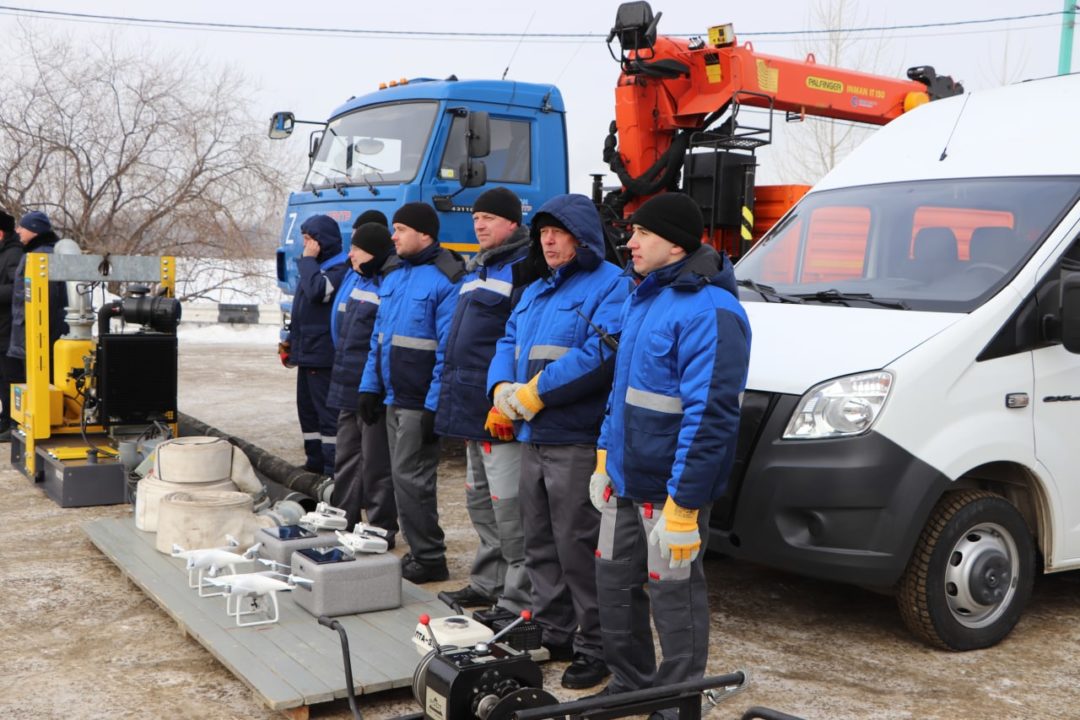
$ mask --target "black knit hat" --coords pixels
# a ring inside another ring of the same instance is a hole
[[[703,216],[697,203],[686,194],[675,192],[667,192],[651,198],[635,211],[630,219],[630,223],[641,226],[682,248],[689,254],[701,247],[701,237],[704,230]]]
[[[433,240],[438,240],[439,224],[438,215],[430,205],[420,202],[412,202],[404,205],[394,214],[392,222],[396,224],[403,224],[419,232],[431,236]]]
[[[376,222],[367,222],[353,230],[351,244],[377,258],[393,250],[394,246],[391,238],[391,234],[386,226]]]
[[[384,227],[388,227],[388,222],[385,214],[378,210],[371,209],[363,212],[354,222],[352,226],[354,230],[367,223],[379,223]]]
[[[521,201],[514,192],[504,187],[495,187],[481,194],[474,203],[473,212],[486,212],[506,219],[520,225],[522,221],[522,214]]]
[[[1,210],[0,211],[0,233],[7,235],[13,234],[15,230],[15,217]]]

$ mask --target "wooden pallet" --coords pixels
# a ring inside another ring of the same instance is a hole
[[[198,598],[197,591],[188,587],[184,561],[156,552],[153,534],[137,531],[131,518],[98,520],[82,524],[91,541],[130,579],[176,621],[183,631],[196,640],[252,690],[262,703],[297,720],[306,720],[311,705],[347,697],[339,634],[317,624],[316,618],[295,604],[288,592],[279,593],[280,619],[276,624],[237,628],[234,619],[225,613],[225,597]],[[451,614],[448,608],[427,592],[406,581],[403,585],[403,606],[396,609],[337,618],[348,631],[356,694],[368,694],[409,685],[420,656],[411,643],[418,616],[423,612],[437,618]]]

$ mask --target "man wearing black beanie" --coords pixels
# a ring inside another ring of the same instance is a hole
[[[386,277],[379,290],[380,305],[375,320],[374,334],[359,388],[356,412],[367,425],[374,425],[385,408],[394,490],[402,530],[411,550],[402,559],[402,578],[417,583],[448,579],[443,528],[439,527],[436,491],[439,446],[434,427],[447,338],[458,294],[457,284],[465,270],[461,260],[438,244],[439,220],[434,208],[421,202],[405,203],[394,215],[392,240],[400,260],[400,268]],[[366,235],[369,225],[363,225],[357,232]]]
[[[738,299],[733,269],[726,257],[700,241],[704,220],[695,202],[684,194],[666,193],[648,200],[630,218],[634,232],[628,243],[634,271],[643,278],[622,308],[614,381],[598,442],[596,471],[590,479],[589,496],[602,517],[595,562],[604,658],[613,675],[605,691],[619,693],[702,678],[706,667],[710,621],[707,589],[702,565],[712,503],[724,493],[738,435],[740,396],[746,383],[751,337],[749,322]],[[650,609],[664,658],[657,665],[649,619]],[[653,713],[662,720],[675,716],[671,710]],[[633,428],[652,428],[647,435]]]
[[[24,253],[23,246],[15,232],[15,218],[0,209],[0,349],[0,403],[0,442],[9,442],[11,435],[10,406],[10,384],[24,381],[23,361],[7,357],[6,350],[9,344],[12,325],[12,300],[15,272]]]
[[[330,381],[327,405],[338,412],[334,482],[331,504],[345,511],[350,531],[362,520],[362,510],[367,510],[367,523],[387,531],[387,541],[392,549],[399,526],[393,485],[385,416],[382,412],[373,424],[367,426],[357,412],[358,388],[370,348],[377,310],[380,304],[379,290],[386,276],[397,268],[399,263],[384,216],[377,211],[370,210],[358,217],[372,221],[354,226],[348,258],[351,266],[334,301],[334,313],[331,319],[331,332],[335,345],[335,358]]]
[[[473,226],[480,250],[467,264],[448,339],[435,429],[442,435],[465,440],[467,460],[466,479],[466,507],[480,541],[473,562],[468,586],[446,594],[461,606],[498,604],[516,614],[531,607],[529,578],[524,565],[524,533],[518,496],[520,472],[521,445],[515,441],[512,421],[492,406],[485,387],[486,374],[499,339],[504,335],[507,319],[526,286],[534,279],[526,270],[530,241],[529,229],[521,225],[521,203],[516,194],[501,186],[482,192],[473,205]]]

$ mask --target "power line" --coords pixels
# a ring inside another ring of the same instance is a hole
[[[354,28],[334,28],[193,21],[70,12],[0,5],[0,11],[21,15],[49,17],[64,20],[88,21],[169,27],[247,32],[293,33],[346,36],[367,36],[449,38],[480,38],[521,39],[528,38],[574,40],[603,39],[608,35],[603,33],[532,33],[461,31],[386,30]],[[815,35],[837,33],[881,32],[987,24],[1059,16],[1065,11],[1050,12],[988,18],[913,24],[845,28],[746,32],[739,35],[750,37]],[[693,33],[672,33],[671,36],[688,37],[702,35],[701,31]]]

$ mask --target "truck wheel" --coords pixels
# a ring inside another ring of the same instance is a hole
[[[993,646],[1006,636],[1016,624],[1031,594],[1036,555],[1031,533],[1019,511],[1003,497],[984,491],[966,490],[947,494],[938,502],[921,534],[899,586],[898,605],[905,625],[916,635],[928,643],[948,650],[963,651]]]

